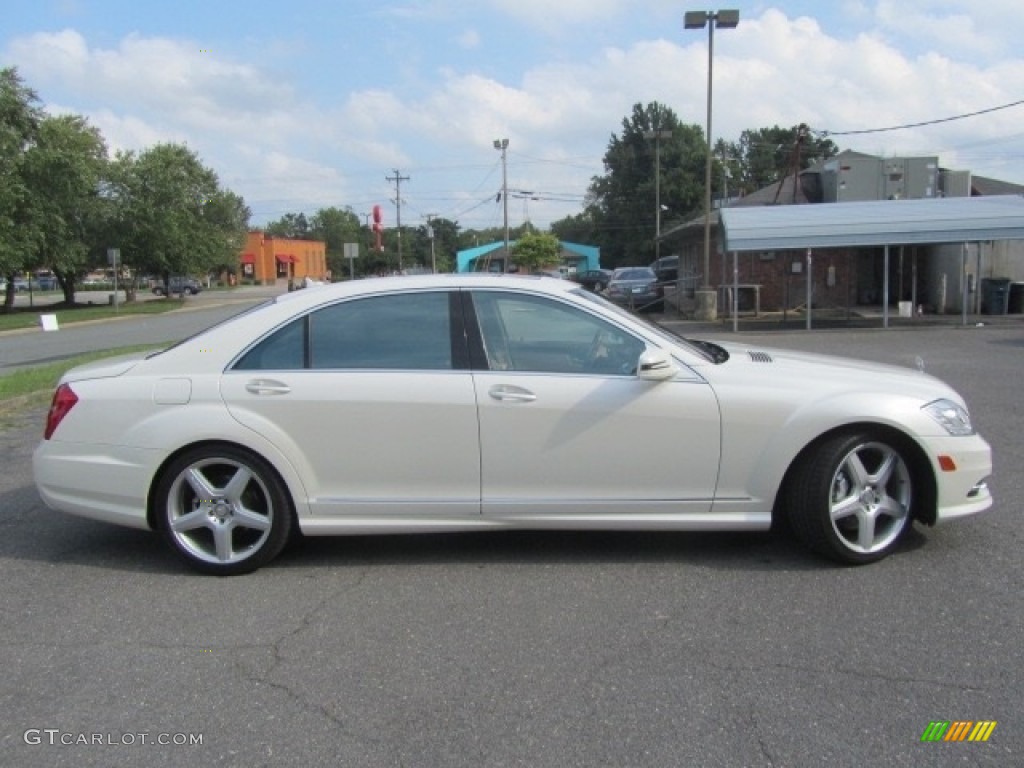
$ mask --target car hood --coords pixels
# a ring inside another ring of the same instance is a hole
[[[729,358],[720,368],[755,383],[759,380],[782,383],[796,391],[847,390],[875,391],[900,394],[928,401],[942,397],[961,399],[951,387],[939,379],[915,368],[909,368],[873,361],[726,342],[714,342],[728,352]]]

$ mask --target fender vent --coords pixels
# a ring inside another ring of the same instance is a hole
[[[759,363],[772,363],[773,361],[772,357],[767,352],[751,351],[748,353],[752,362]]]

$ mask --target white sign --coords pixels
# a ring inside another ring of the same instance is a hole
[[[345,243],[343,247],[344,258],[349,259],[353,259],[358,258],[359,252],[359,243]]]

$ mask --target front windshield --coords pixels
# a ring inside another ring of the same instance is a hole
[[[572,294],[583,297],[617,315],[626,317],[633,321],[642,324],[648,331],[673,345],[685,347],[689,351],[711,362],[716,362],[715,356],[702,346],[688,339],[673,333],[640,315],[632,313],[599,295],[585,290],[574,290]]]

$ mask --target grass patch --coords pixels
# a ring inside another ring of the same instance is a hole
[[[46,403],[61,376],[68,370],[76,366],[96,360],[141,351],[157,349],[164,345],[155,344],[132,346],[94,352],[81,355],[58,362],[14,371],[6,375],[0,376],[0,416],[12,409],[24,408],[26,404],[37,405]]]
[[[71,307],[61,304],[26,307],[14,307],[8,312],[0,312],[0,331],[34,328],[40,327],[39,316],[43,314],[56,314],[60,326],[86,321],[90,321],[137,315],[150,315],[161,314],[187,306],[185,300],[172,298],[121,303],[117,312],[108,304],[91,305],[78,303]],[[79,300],[83,295],[78,293]]]

